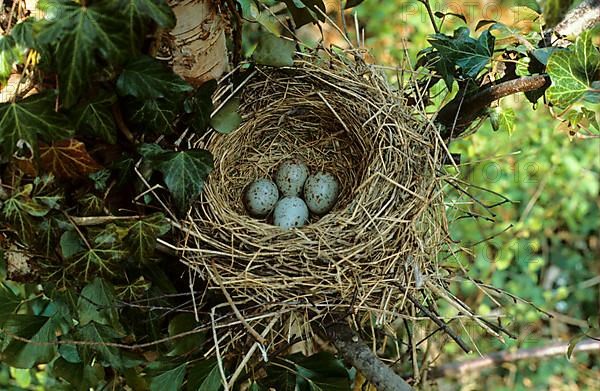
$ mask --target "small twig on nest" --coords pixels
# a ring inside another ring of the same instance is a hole
[[[480,370],[485,367],[496,366],[503,363],[535,358],[544,358],[566,354],[569,346],[569,342],[559,342],[547,346],[525,349],[521,349],[513,352],[507,351],[494,352],[482,357],[471,360],[446,364],[431,370],[430,377],[435,378],[455,376],[459,376],[472,371]],[[579,352],[600,351],[600,342],[592,339],[585,339],[576,345],[573,352]]]
[[[470,353],[471,349],[449,326],[443,321],[424,306],[416,299],[410,295],[411,294],[406,293],[406,297],[420,310],[435,323],[456,342],[465,353]]]
[[[212,271],[221,289],[221,290],[235,315],[249,333],[256,341],[264,346],[266,344],[266,340],[255,330],[249,325],[243,316],[240,312],[222,283],[222,280],[214,264],[212,266]]]
[[[327,331],[332,342],[340,354],[346,360],[359,371],[380,391],[409,391],[413,388],[407,383],[388,366],[383,363],[361,339],[358,334],[354,332],[345,324],[337,323],[327,330]]]

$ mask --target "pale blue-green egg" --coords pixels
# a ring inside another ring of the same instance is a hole
[[[309,210],[313,213],[318,215],[322,215],[330,211],[336,203],[340,188],[337,178],[333,174],[321,171],[313,175],[309,176],[304,185],[304,199]]]
[[[254,217],[265,217],[272,211],[279,198],[279,192],[275,183],[268,179],[258,179],[251,183],[246,189],[244,196],[244,203],[250,215]]]
[[[281,164],[278,169],[275,177],[275,181],[279,189],[284,196],[299,196],[301,193],[305,182],[309,174],[308,167],[302,162],[298,160],[288,160]]]
[[[309,212],[305,203],[301,198],[293,196],[287,196],[278,201],[275,207],[273,215],[273,224],[285,229],[289,229],[295,227],[301,227],[307,223],[309,216]]]

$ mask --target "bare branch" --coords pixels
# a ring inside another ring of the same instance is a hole
[[[343,357],[347,361],[359,371],[375,386],[378,391],[411,391],[412,387],[407,383],[388,366],[379,359],[358,335],[350,329],[347,325],[338,323],[327,330],[327,331],[332,342],[338,351]]]
[[[458,137],[471,123],[486,108],[493,102],[504,97],[515,94],[519,92],[525,92],[543,88],[549,84],[549,78],[545,75],[535,75],[531,76],[522,77],[497,84],[492,83],[482,86],[478,92],[464,99],[462,94],[458,94],[456,98],[443,107],[438,114],[436,121],[446,126],[446,131],[441,135],[445,139]]]
[[[452,377],[457,377],[469,372],[480,370],[487,367],[494,366],[498,366],[503,363],[511,362],[530,359],[539,359],[562,355],[566,355],[569,346],[569,342],[558,342],[547,346],[525,349],[520,349],[514,352],[508,351],[495,352],[479,358],[460,362],[451,363],[432,369],[429,378]],[[583,352],[600,351],[600,340],[590,339],[583,340],[576,345],[573,352]]]

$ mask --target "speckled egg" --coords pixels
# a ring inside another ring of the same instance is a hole
[[[279,200],[275,206],[273,217],[273,224],[285,229],[289,229],[293,227],[301,227],[307,223],[309,216],[309,212],[305,203],[301,198],[293,196],[288,196]]]
[[[275,183],[268,179],[258,179],[251,183],[246,189],[244,196],[244,203],[250,215],[254,217],[265,217],[272,211],[279,198],[279,192]]]
[[[320,171],[313,175],[309,176],[305,183],[304,190],[304,199],[311,212],[318,215],[322,215],[330,211],[336,203],[340,188],[339,183],[336,177],[329,173]]]
[[[301,193],[305,182],[309,174],[309,169],[304,163],[298,160],[288,160],[281,164],[278,169],[275,177],[275,181],[279,189],[284,196],[299,196]]]

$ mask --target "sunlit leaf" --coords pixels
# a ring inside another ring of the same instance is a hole
[[[14,65],[21,61],[21,55],[19,50],[16,45],[14,38],[12,36],[0,35],[0,84],[9,77],[12,72],[13,66]]]
[[[44,145],[40,146],[40,162],[42,167],[45,171],[52,172],[56,177],[64,179],[74,179],[84,177],[102,168],[88,153],[84,143],[74,139],[69,139],[55,142],[49,145]]]
[[[280,67],[293,65],[293,58],[295,50],[295,42],[281,38],[269,33],[261,33],[257,46],[253,54],[253,59],[259,64]]]
[[[25,142],[32,148],[33,152],[37,152],[38,138],[43,140],[49,142],[66,138],[72,135],[73,133],[67,119],[64,115],[58,113],[54,110],[55,102],[53,94],[48,93],[34,95],[14,103],[8,103],[0,104],[0,150],[4,156],[10,156],[15,152],[20,142]]]
[[[600,103],[600,82],[597,77],[600,73],[600,54],[597,48],[593,46],[591,31],[586,31],[576,39],[576,43],[567,50],[553,52],[548,60],[547,71],[552,81],[552,85],[548,88],[547,93],[548,99],[554,104],[561,107],[566,107],[581,99],[594,103]]]
[[[240,124],[242,120],[241,116],[238,112],[240,102],[238,98],[232,98],[217,112],[210,122],[211,126],[216,130],[221,133],[228,134],[237,129]]]

